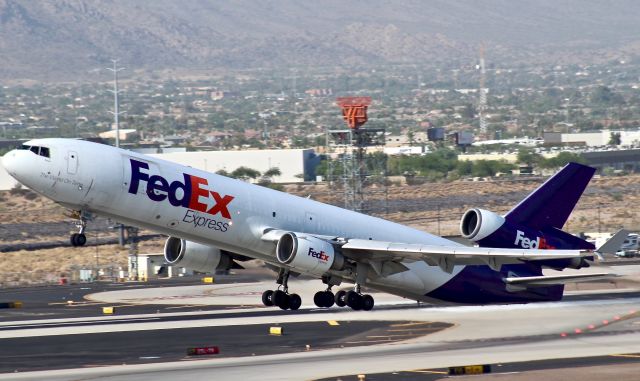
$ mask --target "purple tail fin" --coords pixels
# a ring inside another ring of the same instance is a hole
[[[505,219],[510,222],[524,225],[537,230],[542,230],[549,227],[561,229],[565,223],[595,172],[595,168],[576,163],[569,163],[560,171],[553,176],[505,215]]]

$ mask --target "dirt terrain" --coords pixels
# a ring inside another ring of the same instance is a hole
[[[0,287],[28,283],[44,283],[57,282],[60,276],[72,277],[81,268],[106,268],[115,271],[121,268],[126,270],[129,249],[115,244],[94,245],[105,240],[117,243],[117,236],[113,227],[115,222],[99,217],[90,223],[87,233],[88,245],[82,248],[73,248],[68,243],[68,235],[75,230],[73,220],[65,214],[69,212],[47,199],[27,190],[0,192]],[[540,184],[544,179],[521,181],[508,181],[431,183],[419,185],[392,185],[387,188],[387,195],[379,189],[366,189],[368,196],[367,203],[373,214],[417,228],[441,235],[457,235],[460,216],[465,210],[472,207],[480,207],[500,213],[506,212]],[[600,178],[592,181],[564,229],[575,232],[611,231],[623,227],[633,230],[640,230],[640,215],[635,207],[640,202],[640,175]],[[330,194],[326,185],[287,186],[287,192],[325,202],[340,204],[341,191]],[[154,232],[141,230],[140,235],[148,238],[139,244],[141,253],[161,252],[165,237],[156,236]]]

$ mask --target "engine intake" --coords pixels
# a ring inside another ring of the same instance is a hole
[[[288,265],[298,271],[318,276],[321,276],[330,270],[342,270],[344,267],[344,257],[339,253],[335,251],[333,245],[326,241],[300,233],[288,232],[281,236],[276,247],[276,255],[277,259],[280,263]]]
[[[170,265],[183,267],[192,270],[200,272],[213,272],[217,270],[229,270],[233,264],[233,259],[227,254],[222,252],[218,248],[189,241],[174,237],[169,237],[165,243],[164,252],[165,261]]]
[[[475,208],[466,211],[461,220],[460,227],[461,233],[463,237],[473,241],[478,241],[490,235],[498,230],[505,222],[504,218],[490,211],[485,210],[483,209]]]

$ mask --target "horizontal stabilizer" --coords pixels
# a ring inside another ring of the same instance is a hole
[[[595,251],[602,254],[615,254],[621,247],[625,239],[626,239],[630,232],[624,229],[621,229],[617,232],[608,240]]]
[[[589,274],[582,274],[560,275],[541,276],[523,277],[510,277],[504,278],[504,282],[508,285],[524,287],[534,287],[554,285],[577,282],[582,282],[599,280],[616,277],[617,275],[609,273],[593,273]]]

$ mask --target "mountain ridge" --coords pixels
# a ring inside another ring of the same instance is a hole
[[[105,65],[113,57],[118,57],[129,66],[146,70],[205,68],[229,69],[318,65],[382,65],[391,63],[446,62],[475,62],[479,44],[484,41],[488,48],[488,55],[497,60],[537,60],[541,62],[564,60],[586,61],[636,54],[640,51],[640,24],[635,21],[640,12],[640,3],[632,0],[611,1],[577,0],[524,2],[516,0],[458,1],[325,0],[321,2],[238,0],[234,1],[192,0],[184,3],[168,0],[141,1],[105,0],[98,2],[86,0],[58,0],[31,2],[16,0],[0,0],[0,78],[26,78],[56,80],[88,77],[91,70]]]

